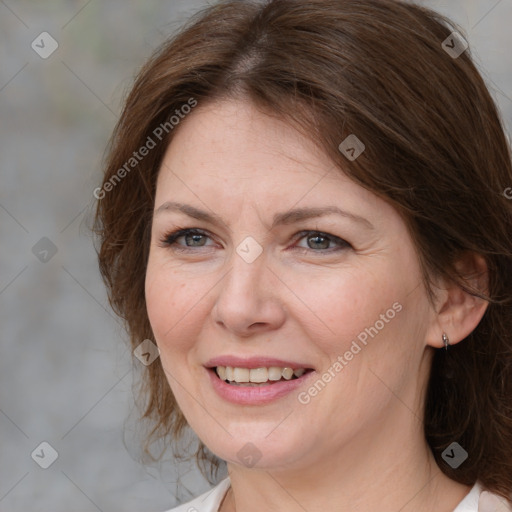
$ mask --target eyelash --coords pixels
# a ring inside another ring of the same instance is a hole
[[[172,248],[172,250],[180,252],[195,252],[194,247],[180,246],[175,243],[180,238],[189,234],[194,235],[199,235],[207,237],[211,239],[207,232],[194,228],[185,228],[166,233],[160,241],[160,247],[167,248]],[[338,243],[338,248],[333,248],[322,250],[316,250],[308,248],[299,248],[297,249],[303,253],[311,252],[316,253],[331,253],[352,248],[351,244],[344,240],[336,236],[316,230],[303,230],[294,236],[297,242],[308,235],[316,235],[322,238],[326,238],[334,242]],[[201,247],[208,247],[206,246],[198,246]]]

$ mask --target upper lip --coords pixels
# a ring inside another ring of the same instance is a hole
[[[300,368],[309,369],[314,369],[309,365],[307,364],[264,356],[244,358],[231,355],[226,355],[213,358],[207,361],[204,366],[208,368],[213,368],[218,366],[231,367],[236,367],[252,369],[264,367],[288,367],[295,370]]]

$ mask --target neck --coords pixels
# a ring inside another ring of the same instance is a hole
[[[220,510],[224,512],[288,511],[293,512],[316,512],[328,510],[370,512],[377,510],[381,512],[451,512],[469,491],[470,487],[458,483],[446,477],[438,467],[424,438],[421,422],[414,418],[410,436],[404,436],[403,424],[398,430],[395,425],[379,425],[378,432],[358,432],[358,438],[350,440],[341,450],[324,453],[314,461],[313,456],[299,467],[255,469],[227,463],[231,487]],[[411,416],[409,410],[403,414]]]

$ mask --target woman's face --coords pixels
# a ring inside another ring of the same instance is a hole
[[[199,105],[182,123],[166,153],[159,173],[146,282],[147,310],[169,384],[189,424],[208,447],[221,458],[241,465],[271,468],[299,468],[344,453],[360,456],[362,445],[372,454],[372,445],[395,436],[405,439],[417,427],[431,356],[424,339],[435,318],[422,285],[418,259],[402,218],[390,205],[344,176],[322,152],[287,124],[265,115],[242,100]],[[224,383],[211,367],[238,367],[227,378],[261,380],[253,386]],[[176,238],[169,246],[169,233],[183,229],[198,230]],[[288,368],[308,370],[299,378],[291,378]],[[316,209],[332,209],[323,215],[314,215]],[[181,212],[170,203],[185,205]]]

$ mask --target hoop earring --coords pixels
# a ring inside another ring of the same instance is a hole
[[[448,346],[450,345],[448,335],[447,337],[446,333],[443,333],[442,335],[442,339],[444,343],[445,350],[448,350]]]

